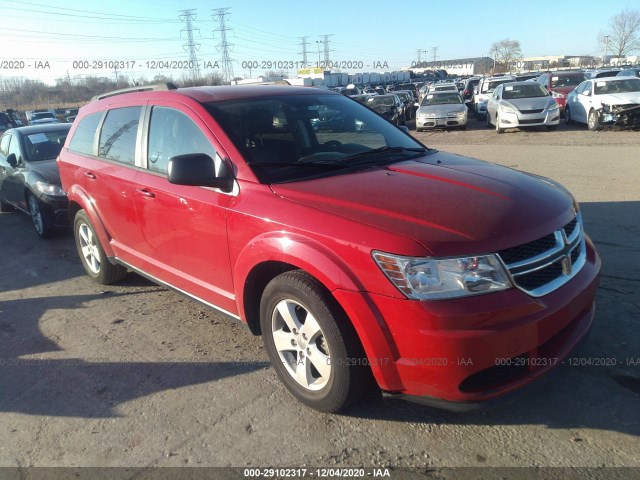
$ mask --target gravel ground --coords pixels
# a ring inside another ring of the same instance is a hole
[[[401,401],[385,400],[375,391],[341,415],[322,414],[303,407],[289,395],[269,366],[260,338],[251,336],[244,328],[221,318],[205,307],[132,274],[118,284],[106,287],[91,282],[83,273],[70,232],[46,242],[37,238],[26,215],[0,213],[0,431],[0,467],[164,467],[169,466],[304,467],[420,467],[416,472],[431,478],[463,478],[463,472],[444,467],[640,467],[640,337],[639,322],[640,220],[640,134],[636,132],[589,132],[580,127],[561,127],[556,131],[508,131],[501,136],[471,119],[468,131],[412,133],[430,147],[487,160],[555,178],[571,189],[581,203],[587,229],[603,256],[603,273],[594,331],[575,356],[578,365],[562,365],[534,393],[498,410],[458,416]],[[606,470],[592,478],[633,478],[640,469],[623,468]],[[28,478],[35,473],[26,468],[13,478]],[[17,470],[0,470],[1,477]],[[606,358],[606,365],[592,364]]]

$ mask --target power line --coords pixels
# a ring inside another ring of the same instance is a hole
[[[330,57],[329,38],[331,36],[333,36],[333,34],[326,34],[321,36],[321,38],[323,38],[322,42],[324,47],[324,61],[325,69],[329,69],[330,61]]]
[[[195,18],[197,14],[193,13],[196,9],[187,9],[185,10],[181,10],[181,15],[179,15],[180,20],[186,24],[185,28],[180,31],[187,33],[187,43],[183,44],[183,49],[189,53],[189,59],[191,67],[191,72],[192,78],[196,81],[200,79],[200,71],[196,53],[200,48],[200,43],[195,43],[193,37],[193,30],[192,22]],[[199,29],[195,30],[199,32]]]
[[[214,32],[219,31],[220,33],[220,42],[216,47],[218,51],[222,53],[222,76],[225,81],[231,82],[234,78],[232,62],[229,53],[230,48],[234,46],[227,41],[227,31],[229,30],[225,22],[226,21],[225,16],[230,14],[226,13],[231,8],[224,8],[214,9],[215,14],[211,17],[219,23],[219,28],[214,30]]]

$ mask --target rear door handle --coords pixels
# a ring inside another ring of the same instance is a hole
[[[144,189],[136,189],[136,192],[137,194],[147,198],[155,198],[155,194],[152,192],[148,190]]]
[[[84,176],[95,180],[96,178],[95,174],[94,174],[91,172],[84,172]]]

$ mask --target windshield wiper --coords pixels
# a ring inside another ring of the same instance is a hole
[[[368,151],[355,154],[344,158],[345,161],[349,161],[348,166],[354,166],[353,162],[350,161],[357,158],[368,159],[371,157],[376,157],[383,154],[396,153],[403,153],[422,154],[427,152],[427,150],[421,147],[403,147],[397,146],[393,147],[387,146],[376,148]],[[358,165],[361,162],[358,162],[354,165]]]
[[[254,161],[248,161],[246,165],[253,166],[288,166],[295,167],[304,166],[325,167],[333,169],[339,168],[343,168],[350,165],[345,165],[341,163],[330,163],[326,161],[317,161],[313,162],[309,161],[287,162]]]

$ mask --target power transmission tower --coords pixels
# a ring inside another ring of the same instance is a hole
[[[330,70],[331,65],[330,58],[329,37],[334,35],[332,34],[325,34],[320,37],[324,39],[320,42],[323,44],[324,48],[324,62],[325,70]]]
[[[194,29],[191,22],[196,19],[195,9],[186,9],[180,11],[182,15],[179,15],[180,20],[185,23],[185,28],[181,30],[181,34],[186,31],[187,37],[187,42],[183,46],[184,50],[189,53],[189,61],[191,65],[191,72],[192,80],[194,83],[200,80],[200,71],[196,53],[200,48],[200,44],[195,42],[194,43],[193,33]],[[196,27],[195,31],[200,31]]]
[[[229,8],[221,8],[212,10],[215,12],[211,17],[219,24],[219,28],[215,29],[214,32],[220,32],[220,41],[216,47],[216,48],[222,55],[222,72],[223,80],[230,82],[234,79],[232,60],[229,54],[229,50],[234,46],[227,41],[227,31],[232,30],[232,29],[227,28],[225,21],[225,16],[230,14],[226,12],[231,9]]]
[[[303,46],[302,47],[302,54],[301,52],[302,58],[302,67],[305,68],[308,66],[307,51],[307,46],[310,44],[307,42],[308,36],[300,37],[302,41],[299,45]]]
[[[433,55],[433,59],[434,67],[435,67],[437,55],[437,52],[439,48],[438,46],[431,48]]]

